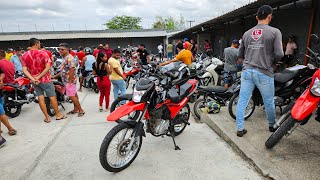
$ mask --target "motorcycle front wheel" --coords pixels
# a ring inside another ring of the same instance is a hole
[[[239,91],[235,93],[234,94],[231,98],[228,105],[228,110],[231,117],[236,120],[236,108],[238,103],[239,97]],[[247,120],[253,113],[255,109],[255,102],[252,97],[251,95],[251,97],[245,111],[245,114],[244,119]]]
[[[142,143],[142,135],[135,137],[135,133],[134,128],[124,123],[120,123],[111,130],[105,137],[101,145],[100,150],[99,156],[102,167],[106,170],[110,172],[119,172],[127,168],[135,159],[139,153]],[[130,143],[133,143],[131,148],[128,150]]]
[[[290,129],[294,126],[295,122],[292,116],[290,115],[285,114],[282,116],[286,116],[287,115],[286,119],[282,122],[281,123],[280,127],[271,135],[265,143],[266,148],[269,149],[273,148],[281,139],[283,136],[287,134]],[[291,113],[289,112],[288,112],[289,114]]]
[[[14,96],[14,94],[6,94],[4,97],[4,105],[5,115],[11,118],[14,118],[20,115],[21,111],[21,106],[23,105],[16,105],[14,101],[13,102]]]

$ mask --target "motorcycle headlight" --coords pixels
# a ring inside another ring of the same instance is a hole
[[[310,90],[313,95],[320,97],[320,81],[318,77],[316,77],[311,89],[312,90]]]
[[[136,103],[137,103],[141,102],[141,98],[142,98],[146,91],[137,91],[135,88],[133,92],[133,96],[132,100]]]

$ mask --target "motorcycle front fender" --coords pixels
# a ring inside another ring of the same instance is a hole
[[[212,74],[208,72],[207,72],[201,76],[201,78],[205,78],[210,77],[212,78]]]
[[[311,94],[310,89],[309,87],[299,98],[298,98],[293,107],[291,111],[291,114],[293,118],[297,121],[303,121],[307,117],[318,107],[318,103],[320,102],[320,97],[317,97]]]
[[[115,110],[107,117],[107,121],[112,121],[110,122],[118,121],[120,118],[125,116],[135,111],[143,111],[145,107],[146,103],[139,103],[137,104],[132,101],[129,101],[129,102],[121,106]]]
[[[131,120],[120,120],[116,122],[123,123],[124,123],[129,126],[133,128],[135,128],[135,133],[136,131],[135,137],[139,137],[140,136],[146,137],[145,132],[143,126],[144,128],[144,123],[140,121],[138,122]]]

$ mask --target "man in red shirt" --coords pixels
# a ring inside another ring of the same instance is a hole
[[[84,49],[81,45],[79,48],[79,50],[76,54],[78,58],[79,62],[79,65],[83,64],[82,63],[83,58],[87,55],[84,53]]]
[[[35,38],[31,38],[29,41],[30,50],[25,53],[22,57],[22,65],[24,74],[30,79],[33,84],[36,93],[38,97],[39,104],[42,111],[45,116],[45,122],[50,124],[51,120],[47,112],[44,96],[45,95],[49,98],[56,115],[56,120],[61,120],[67,118],[66,116],[62,115],[58,109],[58,105],[55,92],[55,89],[51,81],[50,72],[49,74],[50,66],[50,59],[47,53],[38,49],[40,49],[40,41]]]
[[[93,47],[94,52],[93,50],[93,55],[97,60],[97,56],[99,52],[99,49],[97,47]]]
[[[76,54],[73,50],[72,48],[69,48],[70,53],[69,51],[69,53],[74,57],[76,56]]]
[[[15,69],[14,65],[11,61],[7,61],[3,56],[2,58],[0,54],[0,66],[0,67],[3,71],[5,75],[5,77],[3,81],[3,83],[8,84],[13,84],[15,83],[15,79],[14,77],[15,73]],[[1,51],[0,49],[0,53],[1,55],[2,53],[2,49]],[[3,51],[4,54],[6,52],[4,51]]]
[[[104,43],[106,44],[104,46],[102,50],[101,48],[99,52],[102,52],[106,54],[107,55],[107,59],[108,59],[112,56],[113,50],[110,48],[108,43]]]

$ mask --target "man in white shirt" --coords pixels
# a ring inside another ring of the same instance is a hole
[[[159,59],[161,63],[163,60],[163,46],[161,42],[160,45],[158,47]]]

